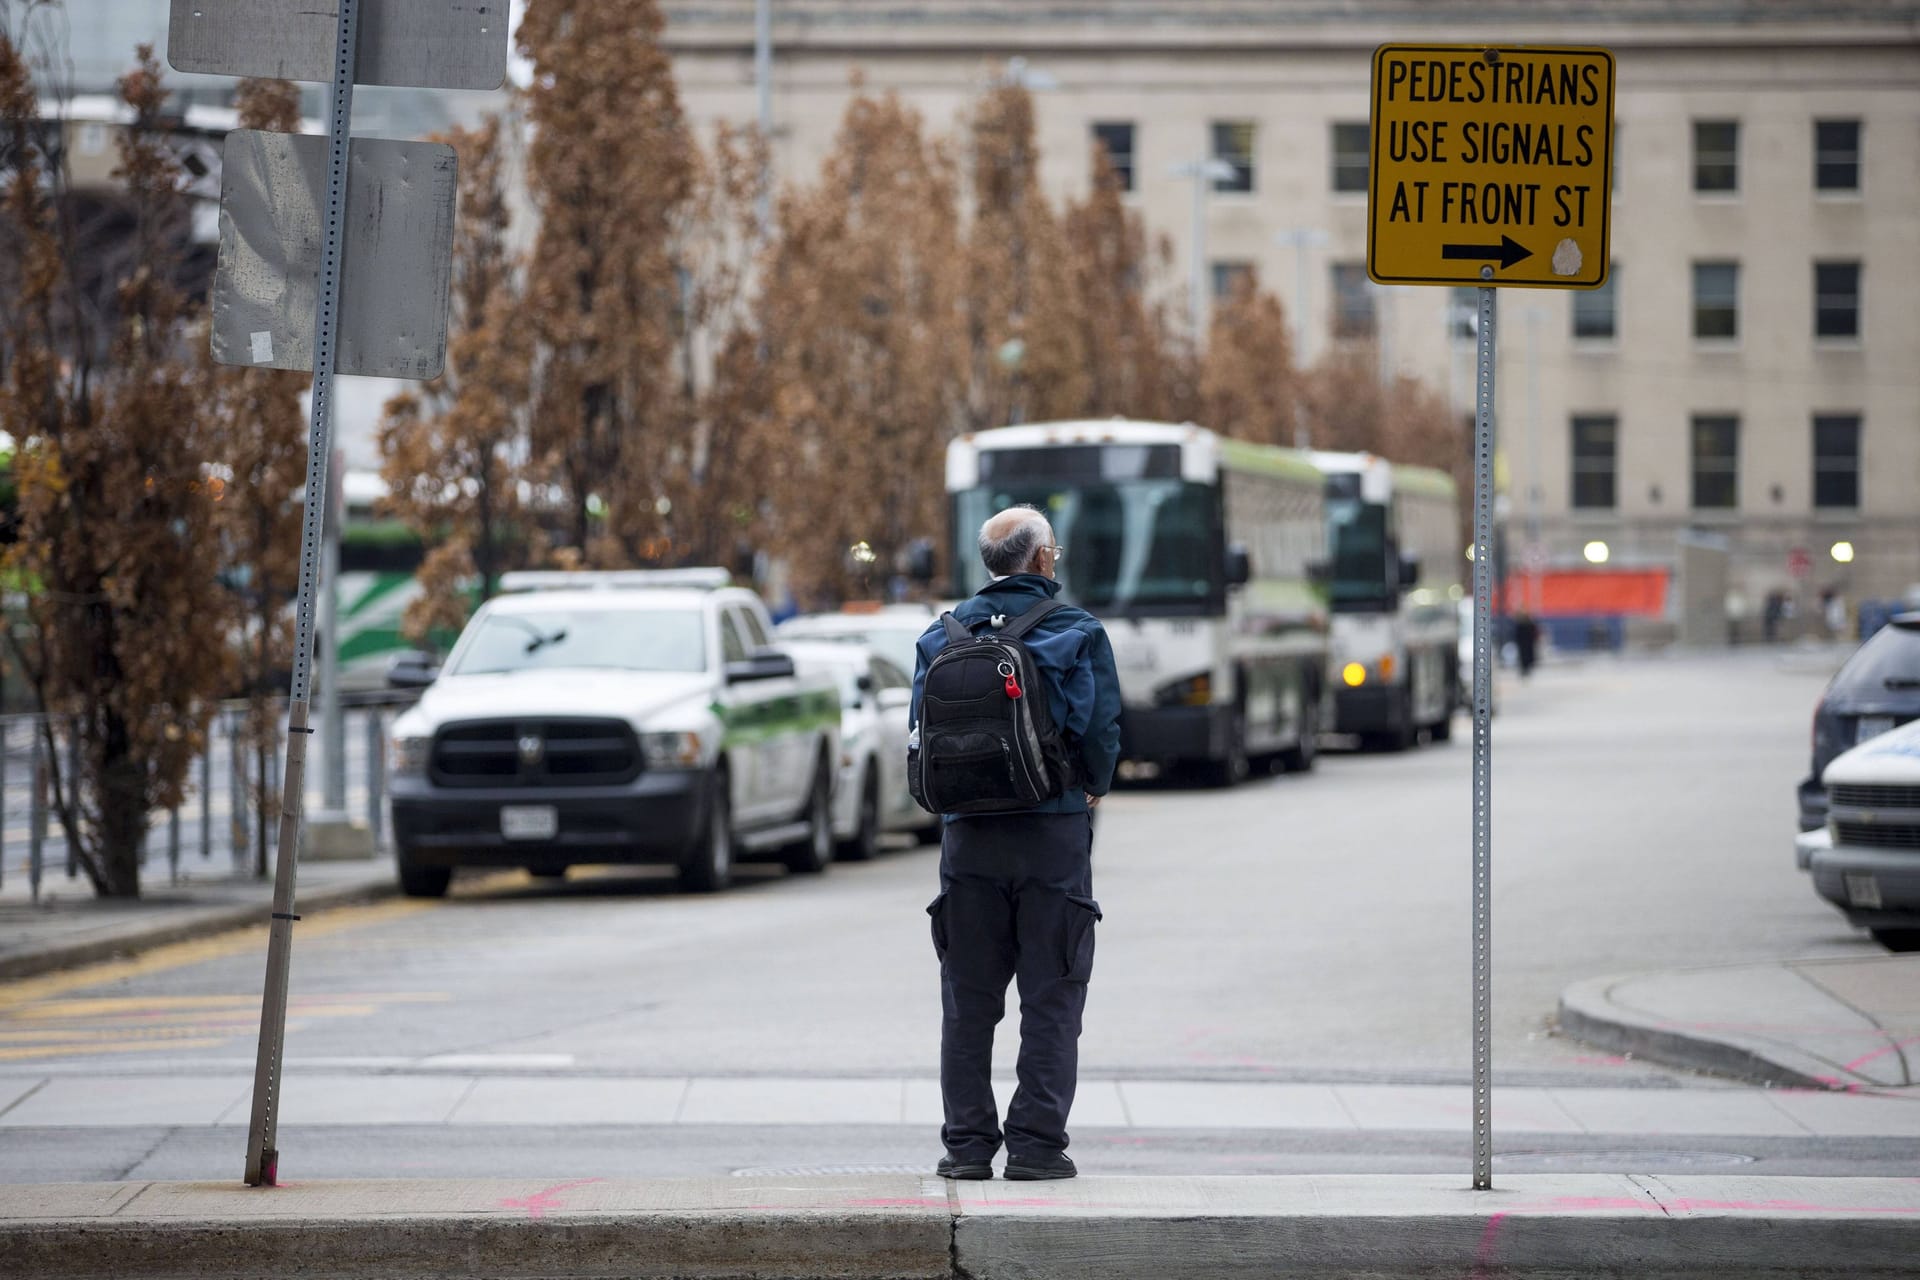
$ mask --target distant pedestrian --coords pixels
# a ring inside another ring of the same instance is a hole
[[[1514,640],[1518,664],[1522,678],[1529,677],[1538,657],[1539,625],[1530,613],[1523,610],[1516,615],[1514,626]]]
[[[1786,597],[1784,592],[1775,588],[1766,595],[1763,607],[1763,639],[1770,644],[1777,641],[1781,622],[1786,613]]]
[[[942,1177],[990,1179],[993,1159],[1004,1143],[1010,1181],[1072,1178],[1066,1124],[1077,1086],[1077,1048],[1101,909],[1091,895],[1091,812],[1110,787],[1118,757],[1120,697],[1111,646],[1098,620],[1059,600],[1055,567],[1064,554],[1046,517],[1031,507],[1015,507],[992,516],[979,532],[979,550],[992,581],[929,628],[919,640],[912,709],[916,795],[944,814],[939,894],[928,907],[942,984],[941,1084],[944,1107]],[[993,1033],[1004,1015],[1007,987],[1017,979],[1021,1011],[1018,1083],[1002,1129],[991,1080]],[[1023,788],[1031,794],[1002,802],[998,793]]]

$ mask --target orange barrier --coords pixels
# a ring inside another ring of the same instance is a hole
[[[1537,595],[1532,576],[1522,571],[1512,573],[1506,582],[1502,600],[1503,609],[1510,614],[1538,600],[1538,617],[1605,615],[1663,617],[1670,574],[1667,569],[1594,569],[1550,569],[1539,573]]]

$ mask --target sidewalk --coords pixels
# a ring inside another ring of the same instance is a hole
[[[1920,954],[1852,959],[1822,959],[1669,971],[1595,979],[1569,987],[1561,997],[1558,1020],[1562,1030],[1588,1043],[1674,1065],[1759,1083],[1848,1091],[1913,1090],[1920,1095]]]
[[[18,1277],[252,1277],[268,1275],[383,1277],[756,1277],[762,1280],[957,1278],[972,1280],[1219,1280],[1223,1277],[1450,1276],[1484,1279],[1556,1276],[1840,1278],[1909,1276],[1920,1249],[1920,1181],[1864,1179],[1527,1175],[1499,1179],[1493,1192],[1467,1191],[1464,1176],[1088,1178],[1062,1184],[952,1183],[922,1175],[767,1179],[394,1181],[319,1182],[256,1190],[233,1183],[120,1183],[0,1187],[0,1254]]]
[[[306,1127],[450,1129],[513,1126],[590,1131],[613,1126],[899,1126],[931,1133],[943,1119],[937,1080],[931,1078],[640,1076],[576,1072],[567,1056],[462,1054],[418,1059],[348,1059],[288,1062],[281,1092],[282,1130]],[[1893,1097],[1761,1088],[1498,1087],[1494,1091],[1494,1125],[1502,1135],[1909,1139],[1920,1143],[1920,1092]],[[1471,1124],[1471,1093],[1467,1086],[1090,1079],[1082,1080],[1073,1110],[1074,1131],[1251,1130],[1354,1135],[1466,1132]],[[17,1061],[0,1067],[0,1144],[12,1130],[72,1131],[133,1126],[176,1129],[244,1126],[250,1111],[252,1058],[65,1063],[54,1073]],[[1004,1111],[1013,1081],[994,1081]]]
[[[227,869],[196,871],[184,868],[179,884],[170,883],[165,868],[150,863],[143,884],[143,898],[132,901],[104,901],[96,898],[84,878],[68,880],[63,873],[47,878],[39,905],[30,902],[25,877],[9,877],[0,896],[0,982],[137,952],[230,929],[265,923],[271,908],[272,882],[235,876]],[[388,858],[347,862],[307,861],[299,868],[297,909],[303,912],[390,896],[397,891],[393,865]]]

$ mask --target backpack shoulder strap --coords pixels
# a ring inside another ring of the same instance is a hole
[[[958,620],[955,614],[950,611],[941,615],[941,621],[949,643],[958,643],[969,641],[972,637],[970,630]]]
[[[1068,607],[1064,601],[1050,598],[1037,604],[1006,625],[998,634],[1003,639],[1020,640],[1048,616],[1057,611]]]

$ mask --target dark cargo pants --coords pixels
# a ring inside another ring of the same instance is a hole
[[[994,1029],[1004,1016],[1007,986],[1017,977],[1021,1011],[1018,1085],[1008,1110],[1004,1141],[1011,1157],[1038,1157],[1067,1148],[1066,1123],[1077,1085],[1077,1050],[1100,910],[1091,896],[1091,822],[1089,814],[1019,814],[972,817],[947,824],[942,845],[941,892],[929,906],[935,950],[941,961],[943,1015],[941,1073],[945,1120],[941,1136],[950,1155],[962,1161],[989,1160],[1004,1140],[990,1078]]]

